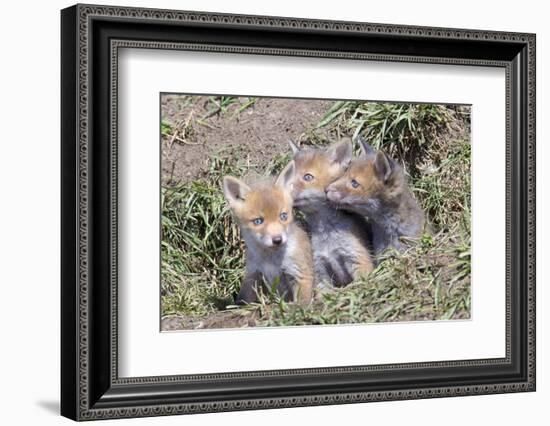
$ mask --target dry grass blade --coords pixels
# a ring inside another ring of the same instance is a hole
[[[374,273],[343,288],[319,292],[310,306],[288,304],[278,298],[275,291],[262,295],[258,303],[242,307],[234,307],[234,298],[239,289],[244,270],[244,247],[221,192],[221,178],[227,174],[239,176],[275,174],[290,160],[290,153],[267,159],[263,164],[252,164],[247,155],[234,148],[225,149],[209,159],[208,173],[186,182],[162,190],[162,321],[170,328],[203,328],[333,324],[344,324],[365,322],[463,319],[469,317],[471,304],[470,281],[470,176],[469,109],[456,106],[377,103],[353,101],[339,101],[332,104],[317,124],[305,130],[298,140],[304,145],[325,145],[341,135],[361,135],[376,147],[382,148],[406,167],[411,188],[428,216],[433,232],[425,235],[405,253],[386,252]],[[217,97],[209,101],[219,114],[230,110],[232,119],[257,102],[255,98]],[[163,120],[162,131],[174,135],[175,129],[165,128]]]

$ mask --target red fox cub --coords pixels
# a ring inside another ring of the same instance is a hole
[[[407,185],[403,169],[397,162],[387,156],[384,152],[375,150],[364,141],[359,139],[362,152],[360,156],[352,161],[344,176],[327,186],[327,198],[340,208],[366,216],[371,223],[372,229],[373,247],[377,255],[390,246],[402,251],[405,247],[399,238],[418,238],[423,232],[425,219],[422,211]]]
[[[236,178],[226,175],[223,180],[223,192],[240,226],[242,237],[246,245],[246,274],[237,298],[237,303],[250,303],[256,301],[259,292],[276,287],[277,293],[286,301],[298,301],[305,304],[311,300],[314,282],[311,245],[306,232],[293,220],[292,199],[290,190],[294,172],[294,162],[290,162],[274,182],[260,182],[250,186]]]
[[[325,188],[333,181],[342,176],[352,157],[352,139],[344,139],[323,150],[310,148],[300,149],[290,140],[290,144],[294,153],[295,171],[292,194],[295,208],[303,212],[311,240],[316,281],[318,285],[329,284],[339,287],[345,286],[355,279],[372,271],[373,264],[368,247],[368,225],[363,217],[338,210],[329,203],[326,197]]]

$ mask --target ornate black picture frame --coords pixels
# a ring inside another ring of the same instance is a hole
[[[535,391],[535,35],[528,34],[284,18],[83,5],[77,5],[61,11],[62,97],[62,182],[61,385],[61,414],[75,420],[83,420],[255,409],[529,391]],[[506,242],[506,354],[505,358],[404,364],[395,364],[178,376],[118,378],[117,355],[117,52],[120,47],[171,49],[387,61],[501,67],[506,71]]]

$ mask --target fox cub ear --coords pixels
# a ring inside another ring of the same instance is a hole
[[[374,162],[374,167],[377,174],[378,178],[386,183],[391,176],[393,171],[393,162],[388,158],[384,152],[378,151],[376,154]]]
[[[280,186],[286,189],[290,190],[291,188],[295,173],[295,165],[294,161],[290,161],[281,172],[275,181],[276,185]]]
[[[368,144],[366,140],[360,136],[357,139],[359,143],[361,151],[362,156],[368,158],[368,159],[372,159],[376,156],[376,151],[372,146]]]
[[[288,142],[291,149],[293,153],[294,154],[298,153],[300,150],[299,146],[294,142],[290,139],[289,138]]]
[[[352,158],[352,142],[350,138],[344,138],[339,141],[328,148],[328,153],[329,157],[333,163],[339,164],[343,168],[347,168]]]
[[[243,202],[247,193],[250,191],[250,187],[243,182],[236,178],[231,176],[225,176],[223,179],[223,188],[224,194],[231,207],[233,207]]]

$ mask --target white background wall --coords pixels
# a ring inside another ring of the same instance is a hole
[[[59,392],[59,101],[59,9],[69,6],[70,2],[58,0],[45,2],[13,0],[2,4],[0,67],[0,292],[0,416],[2,424],[66,424],[70,421],[58,416]],[[457,2],[396,0],[381,2],[365,2],[341,0],[331,2],[284,0],[265,2],[246,0],[209,0],[113,1],[104,0],[104,4],[332,19],[404,24],[532,32],[537,33],[538,181],[538,374],[538,389],[535,393],[349,405],[147,419],[119,420],[120,424],[167,424],[212,425],[221,423],[235,425],[299,424],[303,422],[321,425],[350,423],[428,425],[466,425],[487,422],[498,425],[548,424],[550,395],[549,316],[545,311],[550,301],[550,294],[546,286],[550,272],[549,225],[543,220],[549,216],[550,203],[547,188],[550,184],[550,168],[545,165],[550,153],[548,142],[550,134],[545,117],[550,115],[548,80],[550,73],[550,29],[543,1],[463,1]]]

